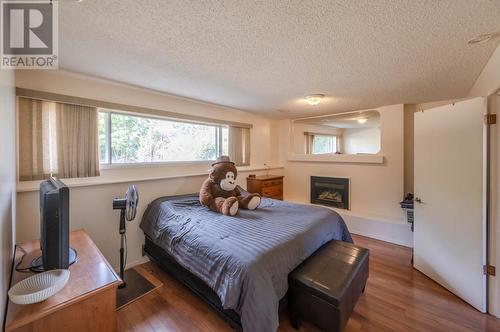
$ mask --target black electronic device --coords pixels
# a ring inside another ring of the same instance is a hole
[[[31,262],[31,270],[38,272],[55,269],[66,269],[76,261],[77,255],[76,251],[69,246],[69,188],[61,181],[55,178],[51,177],[47,180],[40,183],[40,246],[42,254]]]

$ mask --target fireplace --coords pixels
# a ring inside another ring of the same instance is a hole
[[[310,195],[311,203],[325,205],[343,209],[349,209],[349,192],[350,186],[348,178],[326,177],[311,176],[311,186]]]

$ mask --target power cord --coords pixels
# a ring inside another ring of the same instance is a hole
[[[128,256],[128,251],[127,238],[126,233],[122,234],[124,235],[125,249],[124,247],[125,254],[124,263],[124,267],[126,267],[126,264]]]
[[[15,265],[15,269],[17,272],[26,273],[33,272],[37,272],[32,270],[42,267],[41,266],[43,265],[29,266],[31,267],[21,268],[20,267],[27,253],[24,248],[16,244],[15,247],[15,249],[16,251],[18,247],[23,254],[19,262]]]

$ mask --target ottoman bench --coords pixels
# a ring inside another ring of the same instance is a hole
[[[344,242],[335,240],[326,244],[306,260],[289,275],[289,301],[290,317],[293,327],[299,329],[302,319],[307,320],[326,331],[341,331],[345,326],[359,297],[364,290],[368,276],[368,269],[369,253],[368,249]]]

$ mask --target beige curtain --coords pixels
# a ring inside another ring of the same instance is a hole
[[[343,154],[343,135],[337,135],[336,138],[336,148],[337,154]]]
[[[89,177],[99,175],[98,139],[98,113],[96,108],[91,107],[58,103],[25,98],[19,98],[19,181],[44,179],[51,175],[61,178]]]
[[[231,159],[235,164],[237,166],[250,165],[250,129],[246,128],[236,127],[230,126],[228,130],[228,152]]]
[[[57,143],[57,153],[59,178],[91,177],[99,175],[98,134],[98,112],[96,108],[86,106],[56,103]]]
[[[308,154],[312,154],[313,150],[314,138],[314,134],[309,133],[305,132],[305,153]]]
[[[19,114],[18,118],[19,124],[19,176],[21,181],[37,180],[45,178],[47,175],[44,168],[43,147],[42,140],[43,142],[43,131],[42,118],[43,112],[42,108],[43,106],[42,101],[19,98]]]

